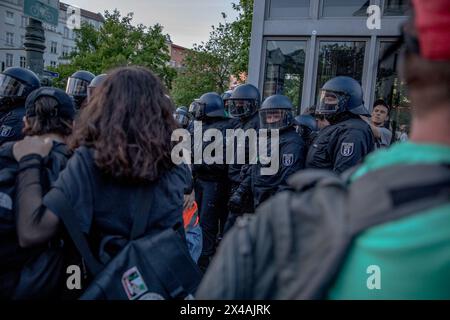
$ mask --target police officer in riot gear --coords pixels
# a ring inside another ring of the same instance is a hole
[[[77,110],[80,110],[83,106],[87,98],[88,94],[88,87],[93,79],[95,78],[95,75],[88,71],[82,71],[78,71],[73,74],[68,80],[66,89],[66,93],[73,98],[75,105]]]
[[[275,173],[264,175],[260,172],[262,168],[272,166],[272,163],[258,161],[258,163],[250,166],[239,188],[230,198],[230,208],[234,211],[238,211],[247,193],[250,193],[252,200],[255,209],[263,202],[273,195],[279,192],[287,189],[287,179],[294,173],[304,168],[305,162],[305,145],[303,140],[297,132],[295,127],[296,123],[293,116],[293,106],[288,97],[281,95],[273,95],[264,101],[259,112],[260,122],[261,129],[274,130],[278,130],[279,136],[276,148],[279,148],[278,159],[275,154],[271,154],[271,146],[272,140],[268,139],[267,144],[268,158],[272,161],[278,162],[278,169]]]
[[[179,124],[181,128],[187,129],[192,120],[192,116],[189,112],[185,106],[179,106],[174,113],[174,118]]]
[[[10,67],[0,74],[0,145],[8,141],[16,141],[22,139],[23,119],[25,112],[25,101],[29,94],[40,87],[40,81],[36,74],[27,69],[18,67]]]
[[[201,164],[194,163],[193,168],[193,173],[196,178],[195,187],[196,200],[199,206],[200,222],[203,234],[203,247],[202,254],[198,263],[201,269],[205,271],[215,251],[218,237],[222,230],[228,213],[227,206],[229,192],[228,173],[228,168],[225,162],[226,150],[226,130],[233,128],[234,122],[229,119],[225,111],[223,101],[220,95],[216,93],[206,93],[192,103],[192,110],[198,126],[201,122],[203,134],[210,129],[217,129],[222,133],[223,139],[223,158],[221,163],[207,164],[204,156]],[[201,149],[203,153],[210,142],[204,142]],[[212,157],[217,156],[213,153]]]
[[[258,133],[260,126],[260,121],[258,112],[261,101],[261,96],[259,90],[254,86],[250,84],[245,84],[239,86],[234,89],[230,98],[228,98],[227,103],[228,109],[231,117],[239,120],[239,121],[235,129],[241,129],[245,131],[252,129],[256,130]],[[231,181],[231,196],[237,191],[243,180],[248,170],[248,165],[250,161],[249,156],[249,147],[247,143],[244,145],[237,144],[234,154],[235,159],[234,164],[229,164],[229,172],[228,176]],[[253,204],[250,198],[246,198],[241,201],[242,206],[237,211],[231,202],[230,205],[230,211],[227,223],[225,227],[225,232],[233,226],[236,218],[245,212],[251,212],[253,209]],[[245,152],[245,165],[239,164],[237,162],[237,156],[238,152]]]
[[[374,150],[374,138],[370,126],[359,116],[370,116],[369,111],[365,108],[363,98],[363,91],[360,84],[352,78],[343,76],[339,76],[326,82],[321,91],[320,102],[316,110],[316,115],[323,115],[331,125],[321,130],[308,152],[306,163],[306,168],[311,168],[326,169],[341,173],[357,164],[368,154]]]
[[[107,74],[101,74],[92,79],[87,89],[87,100],[89,103],[92,99],[94,94],[95,89],[101,85],[107,77]]]

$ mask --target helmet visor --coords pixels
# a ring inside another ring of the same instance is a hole
[[[321,90],[321,95],[319,104],[317,108],[316,109],[316,113],[324,115],[329,114],[333,114],[337,112],[339,108],[340,104],[340,98],[339,94],[331,91],[325,90]]]
[[[86,96],[87,94],[87,89],[90,83],[84,80],[83,80],[76,78],[69,78],[68,82],[67,83],[66,92],[68,95],[77,96]]]
[[[231,99],[226,101],[226,108],[227,108],[231,116],[235,118],[239,118],[249,116],[253,114],[256,109],[256,105],[255,101],[251,100],[235,100]]]
[[[190,109],[189,110],[195,119],[201,119],[205,116],[205,112],[206,104],[201,102],[197,100],[196,100],[190,105]]]
[[[22,83],[15,79],[7,75],[1,74],[0,75],[0,96],[11,97],[20,97],[24,94],[26,87]]]
[[[290,115],[292,115],[291,111],[283,109],[271,109],[267,110],[260,110],[260,115],[261,127],[264,129],[281,129],[286,127],[290,125],[291,123],[290,119]]]
[[[186,114],[177,113],[174,113],[174,118],[182,127],[186,127],[189,123],[190,119],[189,118]]]

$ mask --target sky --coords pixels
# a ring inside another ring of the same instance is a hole
[[[192,48],[193,44],[208,40],[212,25],[216,25],[223,20],[220,12],[225,12],[228,16],[229,21],[234,20],[237,15],[232,8],[232,0],[65,0],[64,3],[75,5],[82,8],[90,11],[103,13],[106,10],[112,11],[116,8],[124,15],[129,12],[134,12],[133,24],[137,24],[141,23],[147,26],[151,26],[157,23],[161,24],[164,28],[163,32],[169,34],[174,43],[188,48]]]

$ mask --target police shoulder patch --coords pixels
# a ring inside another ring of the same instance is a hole
[[[12,127],[11,126],[3,125],[0,128],[0,137],[4,137],[5,138],[10,137],[12,136],[14,132]]]
[[[283,166],[288,167],[293,165],[294,161],[294,154],[283,154],[282,161]]]
[[[345,157],[349,157],[353,155],[354,151],[354,143],[342,143],[341,148],[341,155]]]

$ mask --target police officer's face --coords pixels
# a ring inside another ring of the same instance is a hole
[[[385,106],[381,106],[381,105],[375,107],[372,113],[372,122],[376,125],[383,125],[388,119],[388,110]]]
[[[282,112],[281,110],[277,110],[275,111],[271,111],[266,114],[266,123],[271,124],[279,122],[282,118]]]

